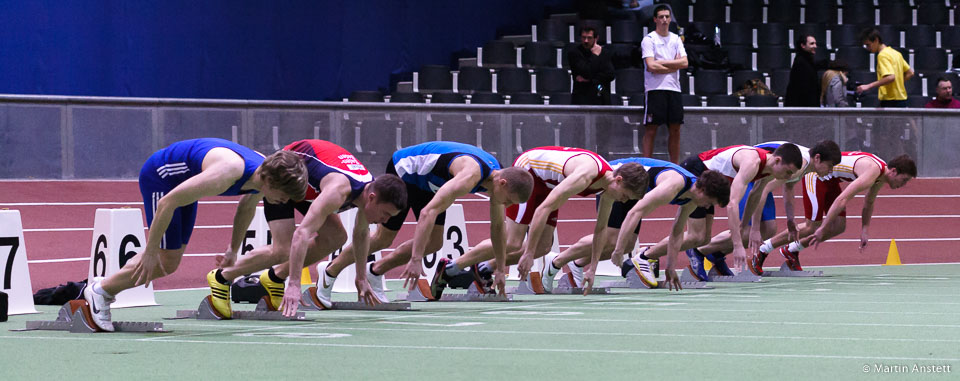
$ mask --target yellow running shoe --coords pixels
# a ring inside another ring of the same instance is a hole
[[[268,300],[270,305],[268,306],[271,311],[277,311],[282,304],[285,287],[285,282],[275,282],[271,280],[268,274],[270,270],[262,272],[260,276],[260,284],[267,292]]]
[[[220,283],[216,278],[217,269],[213,269],[207,275],[207,279],[211,292],[211,303],[216,313],[225,319],[230,319],[232,316],[232,308],[230,296],[230,285]]]

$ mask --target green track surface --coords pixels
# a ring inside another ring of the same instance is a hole
[[[15,332],[29,320],[54,320],[59,307],[39,305],[40,314],[14,316],[0,327],[0,379],[171,379],[176,376],[210,380],[237,377],[269,379],[512,379],[688,379],[795,380],[831,376],[837,379],[957,379],[960,374],[960,264],[823,268],[828,277],[799,279],[770,278],[751,284],[717,283],[714,289],[681,291],[611,289],[616,295],[574,296],[518,296],[510,303],[414,303],[415,312],[307,311],[308,322],[161,320],[183,309],[195,309],[205,290],[157,292],[160,307],[114,309],[114,321],[163,321],[169,334],[76,334],[47,331]],[[936,374],[911,372],[914,365],[950,365],[950,372]],[[876,374],[878,365],[906,366],[901,373]],[[352,300],[351,294],[337,294],[335,300]],[[253,305],[241,304],[234,309],[252,309]]]

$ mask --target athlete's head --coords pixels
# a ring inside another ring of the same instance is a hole
[[[285,203],[290,200],[304,200],[308,184],[308,176],[306,166],[302,158],[293,152],[281,150],[265,158],[258,170],[262,185],[260,191],[266,199],[272,203]]]
[[[617,201],[624,202],[631,200],[638,200],[642,198],[647,190],[649,182],[649,175],[643,166],[638,163],[632,162],[623,164],[613,172],[614,181],[609,184],[605,190],[607,194],[615,198]]]
[[[509,167],[494,172],[493,177],[493,188],[489,190],[492,196],[503,201],[505,205],[510,205],[519,204],[527,201],[532,193],[534,181],[532,175],[527,171],[518,167]]]
[[[708,207],[715,204],[721,207],[726,207],[729,201],[730,189],[730,183],[727,177],[715,171],[705,170],[698,178],[694,185],[692,192],[694,196],[693,201],[697,206],[704,207]]]
[[[367,184],[362,195],[366,200],[363,210],[365,216],[369,223],[374,224],[379,224],[384,223],[392,217],[396,215],[407,206],[407,196],[406,185],[397,175],[387,174],[377,177],[373,182]]]
[[[892,189],[898,189],[917,176],[917,171],[915,161],[909,156],[905,154],[897,157],[887,163],[887,171],[885,175],[887,178],[887,182]]]
[[[783,180],[791,178],[802,166],[802,155],[799,149],[795,144],[789,143],[784,143],[773,152],[774,160],[771,166],[771,175],[774,179]]]
[[[815,145],[809,152],[811,160],[811,164],[814,170],[819,177],[827,176],[835,165],[839,164],[841,157],[841,152],[839,146],[833,140],[823,140]]]

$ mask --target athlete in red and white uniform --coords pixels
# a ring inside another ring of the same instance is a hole
[[[226,294],[229,300],[229,285],[235,277],[266,269],[260,277],[261,283],[268,292],[271,308],[282,309],[286,316],[294,315],[300,302],[301,268],[319,261],[345,244],[346,233],[337,213],[357,207],[361,210],[356,215],[353,234],[353,246],[368,247],[369,224],[384,222],[406,205],[398,205],[396,200],[406,200],[406,189],[401,179],[393,175],[383,175],[374,180],[365,167],[349,152],[333,143],[320,140],[300,140],[283,148],[301,156],[307,167],[309,188],[305,200],[288,202],[284,204],[265,203],[264,212],[273,237],[273,243],[253,250],[236,264],[218,259],[219,270],[212,271],[208,278],[212,293]],[[357,276],[357,285],[360,300],[373,304],[379,303],[365,278]],[[363,256],[357,263],[357,274],[365,274],[366,250],[359,250],[357,256]],[[230,305],[214,305],[221,315],[230,317]],[[299,211],[304,217],[300,225],[296,226],[294,220],[294,210]]]
[[[533,260],[548,253],[552,244],[553,231],[556,227],[558,210],[573,195],[587,196],[602,193],[595,230],[597,238],[604,227],[614,201],[624,201],[641,198],[647,188],[648,176],[641,165],[634,163],[612,170],[608,162],[596,153],[578,148],[548,146],[527,150],[515,160],[514,165],[528,170],[534,176],[534,191],[525,203],[508,207],[506,211],[507,222],[507,264],[518,264],[521,279],[525,279],[533,264]],[[485,240],[455,261],[457,269],[492,259],[491,241]],[[585,271],[584,281],[585,287],[589,276],[591,284],[603,244],[595,239],[591,264]],[[527,238],[525,246],[523,238],[526,234]]]
[[[780,145],[771,155],[765,149],[743,145],[736,145],[710,150],[684,160],[680,165],[697,176],[708,170],[719,172],[731,180],[729,203],[726,204],[730,236],[733,242],[733,250],[734,266],[739,269],[746,265],[746,255],[742,240],[739,205],[749,183],[755,182],[755,186],[761,189],[770,181],[777,179],[788,179],[802,167],[802,154],[796,145],[788,143]],[[678,249],[686,251],[691,263],[691,268],[702,268],[702,263],[693,253],[692,249],[710,243],[714,211],[713,205],[707,208],[698,207],[689,215],[688,228]],[[668,239],[665,238],[644,253],[646,257],[656,259],[668,254],[672,256],[676,254],[667,250]],[[745,207],[744,215],[751,215],[759,203],[760,192],[752,192]]]
[[[862,226],[860,248],[861,252],[868,242],[868,229],[876,196],[885,184],[894,189],[901,187],[916,176],[916,165],[908,155],[901,155],[887,163],[874,154],[856,151],[842,153],[840,163],[833,168],[829,175],[821,178],[814,173],[807,174],[803,180],[803,198],[806,222],[799,227],[799,240],[792,242],[787,246],[781,246],[779,251],[791,269],[797,271],[802,270],[798,257],[799,251],[812,244],[817,244],[845,232],[846,222],[846,204],[857,194],[867,191],[862,213]],[[786,244],[788,240],[785,231],[761,245],[759,252],[751,261],[751,269],[756,273],[762,273],[763,260],[775,247]],[[843,181],[851,183],[841,192],[840,185]]]

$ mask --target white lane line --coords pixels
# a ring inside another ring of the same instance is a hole
[[[230,340],[187,340],[172,339],[159,341],[148,341],[154,343],[195,344],[210,344],[219,346],[234,344],[292,346],[345,348],[364,348],[410,350],[450,351],[454,350],[461,351],[532,352],[541,353],[545,352],[558,353],[603,353],[616,354],[706,356],[731,357],[786,358],[819,359],[885,361],[948,361],[953,362],[960,361],[960,358],[903,357],[875,356],[828,355],[820,354],[779,354],[735,352],[681,351],[655,351],[608,349],[554,348],[492,347],[466,346],[462,347],[452,346],[392,345],[364,344],[347,344],[283,341],[252,341]],[[5,335],[0,338],[50,340],[87,340],[125,342],[144,342],[143,340],[118,338],[15,336]]]

